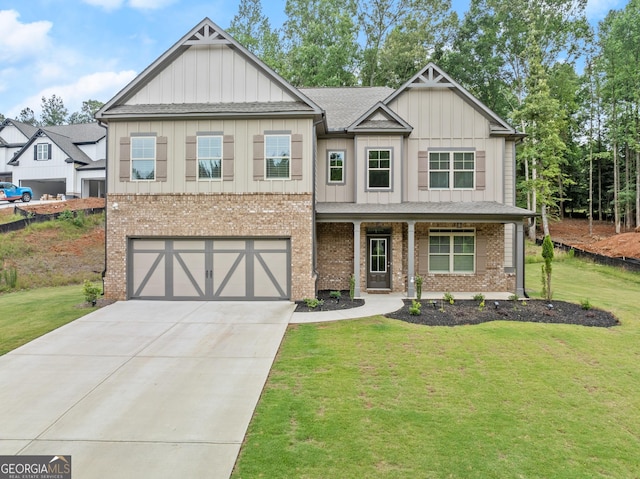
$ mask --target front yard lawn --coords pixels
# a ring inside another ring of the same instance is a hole
[[[93,310],[79,307],[84,301],[81,284],[69,286],[35,289],[0,295],[0,356],[46,333],[78,318]]]
[[[640,323],[637,311],[640,294],[640,275],[619,272],[575,259],[554,263],[555,299],[579,302],[587,298],[593,306],[611,310],[623,324],[610,328],[500,321],[471,326],[439,327],[416,325],[381,317],[331,323],[290,326],[243,445],[233,478],[522,478],[619,478],[640,477],[640,397],[637,393],[640,382]],[[527,287],[540,289],[540,264],[527,264]]]

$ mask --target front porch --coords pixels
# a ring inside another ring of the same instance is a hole
[[[353,275],[355,293],[358,298],[364,293],[400,293],[408,297],[415,297],[415,277],[423,277],[422,298],[440,298],[444,292],[456,293],[461,297],[480,293],[500,299],[513,294],[524,297],[524,249],[523,210],[515,207],[506,213],[495,215],[473,213],[453,215],[448,219],[440,215],[360,214],[358,219],[341,218],[337,214],[317,213],[316,238],[316,269],[318,273],[317,290],[349,289],[350,279]]]

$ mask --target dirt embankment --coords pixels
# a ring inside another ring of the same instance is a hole
[[[613,257],[627,257],[640,259],[640,232],[625,232],[615,235],[615,224],[608,222],[594,220],[592,232],[590,235],[588,220],[574,219],[565,219],[559,222],[552,222],[549,227],[552,239],[559,242],[597,254]]]

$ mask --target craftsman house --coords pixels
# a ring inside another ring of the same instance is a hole
[[[415,275],[424,277],[424,291],[480,292],[503,291],[523,293],[523,219],[533,214],[515,206],[515,144],[522,136],[435,65],[429,64],[397,90],[386,88],[295,88],[206,18],[107,103],[95,116],[108,127],[107,266],[104,280],[106,296],[116,299],[303,299],[323,289],[347,289],[353,274],[357,294],[368,291],[394,291],[413,296]]]
[[[34,199],[38,199],[44,195],[64,195],[69,198],[80,197],[105,197],[106,157],[106,129],[95,123],[38,127],[7,118],[0,126],[0,178],[18,185],[31,187],[34,193]]]

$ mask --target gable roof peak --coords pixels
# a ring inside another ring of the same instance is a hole
[[[516,130],[461,85],[454,80],[442,69],[432,62],[429,63],[383,101],[387,105],[407,90],[414,89],[426,89],[447,88],[453,91],[488,119],[492,126],[491,131],[497,133],[507,135],[520,135]]]

